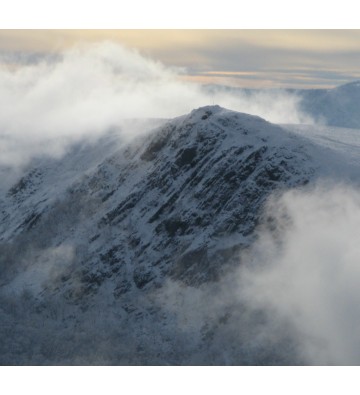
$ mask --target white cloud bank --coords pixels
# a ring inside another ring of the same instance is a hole
[[[239,287],[241,295],[252,308],[266,309],[270,320],[290,324],[293,333],[299,345],[299,351],[307,363],[314,364],[359,365],[360,363],[360,220],[360,191],[353,188],[340,186],[317,187],[310,191],[291,191],[284,194],[282,198],[269,204],[267,212],[275,220],[277,232],[264,229],[259,233],[259,239],[252,250],[245,269],[241,269]]]
[[[20,67],[14,70],[4,67],[0,67],[0,163],[9,165],[26,162],[35,155],[45,154],[58,156],[63,154],[68,144],[82,137],[95,137],[120,124],[123,118],[162,118],[173,117],[187,113],[198,107],[215,103],[227,108],[261,116],[273,122],[284,123],[311,122],[297,109],[298,99],[294,96],[287,94],[260,93],[251,99],[239,94],[219,92],[212,94],[204,92],[198,84],[184,82],[180,79],[181,71],[167,67],[136,52],[107,41],[107,43],[79,46],[65,52],[58,58]]]

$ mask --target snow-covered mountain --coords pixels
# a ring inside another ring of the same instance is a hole
[[[356,130],[302,126],[277,126],[258,117],[227,110],[217,106],[206,106],[174,119],[166,121],[152,131],[119,146],[116,134],[107,135],[94,144],[78,144],[60,159],[39,158],[10,186],[4,189],[0,198],[1,305],[0,360],[1,364],[228,364],[254,364],[299,363],[286,352],[292,345],[281,339],[281,343],[264,344],[259,339],[255,328],[248,328],[247,311],[226,306],[210,312],[201,304],[203,311],[186,309],[186,298],[196,305],[197,292],[206,284],[216,288],[217,280],[240,264],[240,254],[256,239],[256,226],[267,220],[263,215],[264,204],[270,195],[290,188],[305,187],[319,179],[347,180],[358,183],[360,179]]]
[[[356,81],[328,89],[249,89],[223,86],[211,85],[204,86],[204,90],[214,95],[229,94],[247,99],[243,102],[250,102],[264,101],[270,106],[273,100],[277,100],[283,96],[287,99],[294,99],[297,104],[297,109],[302,114],[318,123],[331,126],[347,128],[360,128],[360,113],[359,109],[360,95],[360,81]]]
[[[300,104],[303,111],[312,116],[315,120],[324,122],[325,124],[334,126],[350,128],[360,128],[360,81],[356,81],[348,84],[342,85],[332,89],[316,90],[304,90],[298,91],[302,99]]]

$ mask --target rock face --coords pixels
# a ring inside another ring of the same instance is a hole
[[[320,164],[309,141],[257,117],[225,110],[216,105],[194,110],[188,115],[168,121],[152,132],[116,149],[113,141],[104,139],[98,146],[76,148],[60,160],[39,160],[1,197],[0,250],[3,305],[16,307],[2,311],[4,320],[17,327],[20,351],[15,351],[2,344],[2,363],[46,363],[169,364],[286,363],[284,357],[277,359],[271,344],[267,351],[255,352],[241,346],[228,361],[216,348],[230,347],[232,335],[230,323],[233,312],[225,310],[214,324],[203,319],[196,329],[180,329],[177,314],[151,299],[170,282],[193,290],[200,289],[205,284],[214,284],[226,272],[239,263],[239,253],[251,243],[255,236],[254,231],[261,217],[264,203],[271,193],[306,184],[317,176]],[[103,334],[101,341],[90,354],[87,342],[95,335]],[[226,329],[228,338],[219,343],[219,325]],[[39,329],[39,335],[28,333],[29,324]],[[26,298],[28,314],[13,313],[22,309]],[[55,340],[48,335],[53,329],[60,333]],[[83,327],[78,337],[74,337],[75,328]],[[29,342],[37,345],[37,355]],[[174,298],[174,306],[181,302]]]
[[[152,283],[160,283],[165,276],[170,276],[192,285],[215,279],[229,255],[249,242],[258,220],[263,202],[273,190],[304,184],[309,181],[314,171],[307,155],[295,137],[257,117],[228,111],[215,106],[193,111],[190,115],[168,122],[150,135],[146,141],[134,143],[101,162],[92,171],[79,175],[78,179],[59,193],[54,201],[49,203],[52,185],[46,181],[48,169],[32,169],[9,190],[6,197],[8,212],[2,226],[3,237],[12,240],[26,236],[31,244],[44,233],[38,243],[46,244],[46,248],[67,244],[82,250],[75,266],[63,282],[70,284],[74,276],[83,283],[85,293],[94,292],[106,281],[113,281],[117,284],[114,295],[127,291],[134,287],[142,289]],[[11,215],[15,204],[17,208],[15,218]]]

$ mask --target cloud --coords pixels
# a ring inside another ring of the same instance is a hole
[[[250,93],[245,91],[237,90],[233,90],[225,91],[221,89],[214,88],[213,99],[216,102],[225,104],[224,107],[238,111],[260,116],[273,123],[297,124],[301,123],[308,124],[314,123],[313,119],[308,115],[304,113],[299,109],[300,101],[300,97],[294,94],[281,90],[257,90]]]
[[[36,62],[26,62],[23,58],[18,67],[12,68],[4,66],[0,69],[0,137],[1,141],[0,156],[0,163],[10,165],[25,163],[35,156],[39,155],[62,156],[70,144],[82,138],[94,139],[112,128],[121,126],[122,120],[132,118],[171,118],[189,112],[194,108],[214,103],[234,110],[256,114],[274,122],[297,123],[304,120],[304,116],[298,109],[298,100],[295,96],[279,92],[274,96],[268,92],[251,97],[232,92],[216,91],[210,94],[201,89],[200,85],[180,80],[183,75],[182,70],[165,66],[132,50],[110,42],[89,45],[81,45],[65,51],[60,56],[39,58]],[[124,133],[128,136],[132,134],[131,130]]]
[[[17,274],[12,282],[2,288],[2,292],[8,293],[12,295],[19,295],[25,290],[34,295],[38,294],[50,284],[54,283],[69,268],[73,260],[74,260],[75,252],[73,247],[68,245],[59,245],[61,246],[47,248],[42,250],[38,249],[35,249],[23,257],[22,257],[20,253],[17,259],[22,259],[21,265],[23,266],[21,271]]]
[[[298,352],[308,364],[360,365],[360,335],[358,330],[360,323],[360,246],[358,232],[360,224],[360,191],[351,187],[335,185],[337,186],[320,186],[307,191],[288,191],[280,199],[270,201],[267,210],[267,219],[271,218],[271,226],[263,227],[259,234],[259,238],[246,258],[248,264],[239,271],[239,297],[243,298],[251,308],[267,311],[268,323],[276,321],[292,328],[292,335],[299,345]]]

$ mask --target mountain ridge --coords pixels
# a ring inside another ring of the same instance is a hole
[[[119,330],[123,339],[134,347],[133,351],[112,351],[110,345],[116,337],[105,337],[107,362],[129,364],[204,363],[208,361],[207,346],[216,353],[210,340],[219,327],[230,330],[225,324],[204,321],[195,332],[183,333],[177,328],[176,303],[170,312],[153,300],[155,294],[172,282],[192,290],[200,289],[206,284],[216,284],[221,277],[239,265],[241,254],[256,238],[256,228],[263,220],[263,206],[271,195],[293,188],[303,188],[326,176],[332,175],[341,179],[348,171],[347,157],[319,144],[309,137],[270,123],[259,117],[227,110],[217,106],[205,106],[172,120],[165,121],[161,126],[119,147],[112,140],[71,151],[62,158],[41,160],[34,168],[30,169],[1,197],[0,250],[2,273],[1,298],[11,299],[18,310],[23,309],[13,300],[31,299],[30,313],[15,324],[19,317],[15,315],[13,324],[21,333],[25,343],[29,340],[24,333],[30,322],[42,333],[41,323],[48,319],[48,328],[57,328],[61,341],[79,326],[85,331],[73,343],[82,347],[94,334],[90,326],[93,321],[96,329]],[[258,355],[241,352],[231,363],[275,362],[272,345],[268,351],[266,346]],[[44,361],[73,363],[71,340],[57,356],[55,346]],[[53,341],[32,334],[43,356],[44,347],[54,347]],[[222,322],[229,321],[235,312],[225,310],[218,319]],[[29,363],[29,356],[20,353],[18,363]],[[3,362],[11,352],[2,344]],[[212,362],[222,363],[221,352]],[[187,347],[178,345],[185,340],[189,342]],[[40,362],[42,356],[32,356]],[[97,315],[102,317],[103,322],[98,322]],[[93,359],[85,355],[85,362]],[[230,347],[226,342],[220,347]]]

